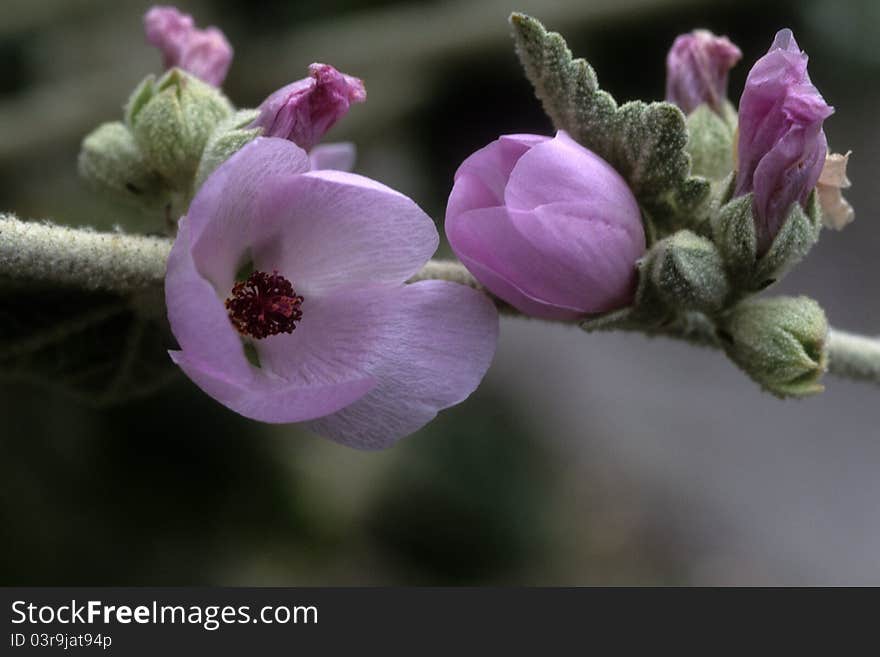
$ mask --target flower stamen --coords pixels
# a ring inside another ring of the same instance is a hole
[[[301,305],[304,299],[296,293],[291,282],[274,270],[272,274],[255,270],[245,281],[236,282],[232,289],[231,297],[226,299],[225,306],[229,312],[230,321],[241,334],[260,339],[281,333],[292,333],[302,316]]]

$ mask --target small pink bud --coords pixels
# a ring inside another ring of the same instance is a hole
[[[719,37],[706,30],[696,30],[690,33],[678,36],[668,54],[666,63],[667,71],[666,100],[677,105],[687,114],[691,113],[700,105],[706,103],[715,113],[720,113],[722,107],[727,98],[728,76],[729,70],[738,62],[742,55],[738,47],[725,37]]]
[[[759,255],[766,253],[784,222],[793,203],[798,202],[803,206],[816,186],[826,160],[827,144],[822,122],[834,112],[811,82],[807,70],[807,55],[800,50],[791,31],[785,29],[778,32],[769,51],[755,63],[748,76],[739,106],[738,166],[735,197],[754,192],[754,210]]]
[[[161,50],[165,68],[179,67],[210,84],[219,87],[225,78],[232,60],[233,50],[223,33],[217,27],[210,27],[203,30],[196,28],[192,17],[169,6],[154,6],[144,15],[144,24],[147,41]]]
[[[351,104],[366,101],[366,91],[363,83],[360,79],[343,74],[330,65],[315,63],[309,66],[309,77],[294,82],[272,93],[259,107],[260,114],[251,126],[263,128],[263,136],[284,138],[293,142],[306,151],[311,150],[334,124],[348,112]]]

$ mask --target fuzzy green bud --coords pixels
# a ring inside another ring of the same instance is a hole
[[[680,311],[699,311],[710,315],[719,312],[723,307],[730,290],[722,258],[714,244],[709,240],[690,231],[682,230],[656,243],[648,253],[642,271],[647,278],[647,283],[667,307]]]
[[[102,124],[84,139],[78,159],[78,168],[81,176],[98,189],[107,192],[117,199],[147,211],[163,209],[168,201],[170,192],[161,176],[153,170],[138,148],[131,133],[122,122]]]
[[[749,193],[731,200],[720,207],[712,219],[712,234],[725,262],[734,289],[745,292],[755,292],[767,287],[779,279],[805,256],[817,240],[821,226],[821,211],[815,193],[811,195],[805,211],[797,202],[792,205],[786,218],[767,252],[759,257],[753,203],[753,195]]]
[[[701,104],[687,117],[688,141],[686,148],[691,157],[692,174],[702,176],[713,181],[721,181],[734,170],[734,140],[736,129],[736,113],[730,103],[725,101],[722,114],[718,114],[706,104]]]
[[[229,157],[262,133],[262,129],[249,127],[260,113],[256,110],[241,110],[219,123],[209,138],[202,155],[195,178],[195,190],[197,190],[212,172]]]
[[[828,325],[823,309],[814,301],[806,297],[778,297],[774,298],[746,300],[737,305],[722,319],[718,331],[721,344],[729,357],[753,379],[768,391],[780,397],[803,397],[823,391],[820,380],[827,367],[828,355],[827,347]]]
[[[195,77],[175,68],[169,71],[154,83],[146,81],[139,86],[129,102],[126,113],[135,141],[149,163],[178,190],[190,190],[208,140],[220,122],[234,113],[233,107],[220,91]]]

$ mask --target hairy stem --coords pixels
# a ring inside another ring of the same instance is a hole
[[[166,263],[171,245],[170,239],[70,228],[44,223],[21,221],[10,215],[0,215],[0,276],[7,280],[45,282],[94,290],[127,293],[160,284],[164,277]]]
[[[100,232],[18,220],[13,216],[0,214],[0,279],[21,282],[40,282],[127,294],[156,288],[162,284],[172,241],[166,238]],[[857,335],[834,329],[829,332],[829,373],[845,378],[880,383],[880,339]],[[713,324],[695,314],[672,326],[655,331],[650,334],[684,340],[696,345],[719,347]],[[459,261],[432,260],[409,281],[432,280],[446,280],[465,285],[489,294]],[[515,315],[519,314],[504,302],[492,297],[502,312]]]

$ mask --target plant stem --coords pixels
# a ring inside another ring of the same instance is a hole
[[[166,238],[100,232],[18,220],[13,216],[0,214],[0,279],[18,282],[39,282],[126,294],[152,289],[162,285],[172,241]],[[880,384],[880,337],[873,338],[831,329],[828,336],[829,372],[840,377]],[[520,316],[516,311],[484,289],[460,262],[447,260],[431,260],[409,281],[444,280],[466,285],[490,295],[502,313]],[[719,347],[712,323],[697,315],[689,316],[677,324],[648,333],[686,341],[701,346]]]
[[[105,233],[44,223],[21,221],[10,215],[0,215],[0,278],[16,281],[36,281],[94,290],[127,293],[162,283],[171,243],[169,239],[119,233]]]

